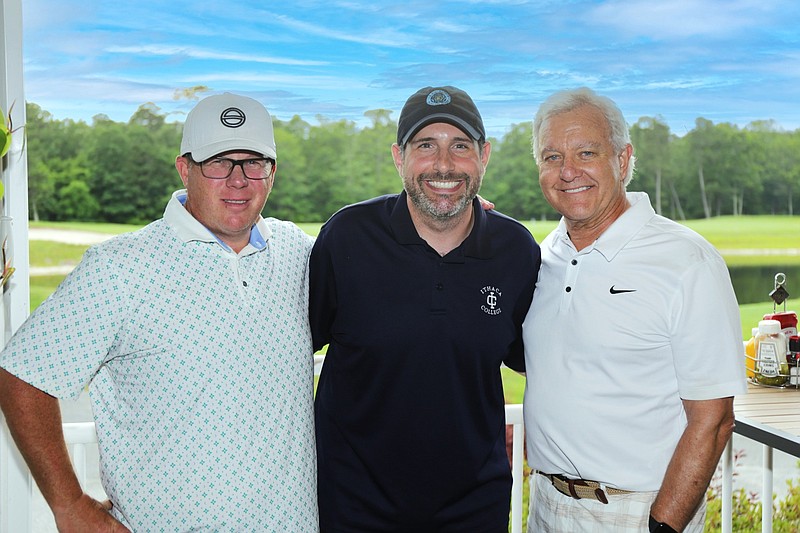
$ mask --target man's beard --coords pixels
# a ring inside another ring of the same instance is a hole
[[[424,173],[412,178],[405,178],[404,183],[406,192],[412,203],[422,214],[441,222],[448,221],[468,208],[477,194],[481,184],[481,178],[471,176],[465,173],[448,173],[444,174],[436,173]],[[450,194],[436,194],[434,190],[423,185],[424,181],[464,181],[464,187],[459,197],[454,197]]]

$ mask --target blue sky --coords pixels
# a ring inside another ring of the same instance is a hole
[[[743,126],[754,120],[773,120],[785,130],[800,129],[800,4],[794,0],[607,0],[549,0],[525,2],[511,0],[407,1],[399,4],[356,0],[288,0],[279,2],[222,0],[187,1],[23,0],[25,92],[27,100],[38,104],[58,119],[90,120],[101,112],[116,121],[127,121],[140,104],[151,101],[179,122],[194,103],[175,94],[201,84],[216,92],[231,91],[247,94],[263,102],[277,119],[288,120],[295,114],[310,122],[345,119],[367,126],[364,111],[381,108],[392,110],[395,121],[406,98],[426,85],[455,85],[469,92],[480,109],[489,134],[500,138],[510,125],[530,120],[543,98],[558,89],[588,86],[616,100],[630,124],[643,116],[660,116],[678,136],[693,129],[696,117]]]

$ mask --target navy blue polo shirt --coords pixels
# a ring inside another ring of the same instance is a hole
[[[473,201],[474,226],[462,244],[443,258],[420,237],[411,221],[405,192],[377,198],[341,209],[321,229],[310,258],[310,317],[315,350],[329,344],[316,395],[320,522],[322,531],[507,531],[511,478],[505,447],[504,401],[500,369],[502,361],[515,370],[524,370],[521,327],[530,305],[540,263],[540,249],[525,226],[495,211],[485,211]]]

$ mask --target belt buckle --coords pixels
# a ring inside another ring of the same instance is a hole
[[[604,504],[609,504],[608,499],[604,491],[599,487],[597,487],[594,491],[595,496],[597,500]]]
[[[585,480],[568,478],[562,475],[554,474],[545,474],[545,476],[549,478],[554,487],[560,492],[577,500],[584,499],[579,496],[575,488],[575,486],[583,487],[592,491],[592,487]],[[598,483],[596,488],[592,492],[594,498],[604,504],[608,504],[608,497]],[[562,491],[556,484],[554,480],[558,480],[567,485],[569,492]]]

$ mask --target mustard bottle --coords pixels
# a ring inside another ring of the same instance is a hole
[[[745,357],[746,375],[748,379],[752,379],[755,377],[756,355],[756,344],[755,340],[758,333],[758,327],[754,327],[752,330],[752,335],[745,345]]]

